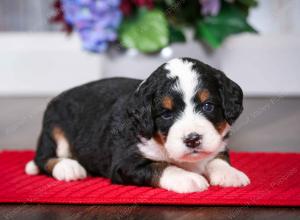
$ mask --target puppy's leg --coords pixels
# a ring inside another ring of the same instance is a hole
[[[69,141],[68,141],[66,136],[64,132],[61,128],[57,126],[53,128],[52,132],[52,136],[56,143],[56,158],[50,158],[46,163],[46,168],[49,173],[53,173],[52,174],[53,177],[59,180],[68,181],[72,181],[86,178],[87,174],[86,170],[80,164],[77,160],[73,159],[71,159],[72,157]]]
[[[229,164],[229,156],[227,152],[225,152],[219,155],[214,159],[209,162],[208,163],[206,167],[205,173],[209,180],[211,185],[217,185],[225,187],[232,187],[245,186],[249,184],[250,182],[249,178],[244,173],[233,167]]]
[[[46,168],[46,164],[49,159],[51,158],[55,158],[56,156],[56,146],[55,142],[52,138],[50,133],[49,133],[47,129],[43,129],[38,141],[36,153],[34,160],[30,161],[26,164],[25,171],[26,174],[31,175],[36,175],[41,172],[46,174],[51,175]]]
[[[46,165],[48,172],[51,172],[53,177],[57,179],[57,180],[68,181],[73,181],[86,178],[87,177],[87,173],[83,166],[76,160],[67,158],[52,158],[47,161]]]
[[[197,192],[202,191],[208,188],[209,185],[207,181],[203,176],[196,173],[190,172],[175,166],[169,166],[164,169],[164,170],[159,180],[159,186],[162,188],[176,192],[181,193],[186,193]]]
[[[47,129],[44,130],[41,136],[39,141],[38,148],[34,162],[32,161],[27,164],[25,170],[29,175],[28,168],[31,164],[36,164],[42,172],[46,173],[50,175],[59,180],[70,181],[86,178],[87,174],[86,170],[75,160],[70,158],[72,157],[69,143],[63,131],[58,126],[54,126],[51,132],[47,132]]]
[[[111,179],[113,183],[127,184],[140,185],[146,185],[150,186],[163,188],[172,191],[180,193],[187,193],[201,191],[205,190],[208,186],[208,183],[204,177],[200,175],[163,162],[156,162],[143,158],[136,159],[138,158],[128,158],[115,166]]]

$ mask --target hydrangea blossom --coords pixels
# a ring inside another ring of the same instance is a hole
[[[90,51],[97,52],[103,52],[108,48],[109,42],[114,42],[117,38],[117,29],[119,26],[122,19],[122,14],[119,8],[121,0],[63,0],[63,7],[65,19],[68,24],[72,25],[75,30],[78,31],[82,40],[84,48]]]
[[[204,15],[210,15],[215,16],[219,13],[221,6],[221,1],[219,0],[199,0],[201,5],[201,14]]]

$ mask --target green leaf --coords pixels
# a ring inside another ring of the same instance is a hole
[[[196,25],[196,37],[201,40],[205,42],[213,48],[218,48],[227,37],[233,34],[244,32],[256,32],[247,22],[247,15],[240,9],[233,5],[228,4],[223,6],[221,11],[218,16],[213,16],[207,17],[202,20],[199,20]]]
[[[253,7],[257,6],[257,1],[255,0],[236,0],[239,2],[242,4],[243,4],[248,7]]]
[[[163,12],[157,9],[149,11],[145,9],[141,9],[138,13],[137,17],[130,20],[126,20],[122,22],[119,32],[119,39],[122,45],[127,48],[135,48],[142,52],[149,53],[156,52],[163,48],[167,46],[169,42],[169,30],[167,20]]]
[[[170,43],[179,42],[185,42],[186,40],[185,36],[182,30],[177,27],[176,27],[172,25],[169,26],[170,40],[169,38]]]

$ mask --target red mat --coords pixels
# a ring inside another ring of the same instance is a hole
[[[69,183],[57,181],[52,178],[43,175],[33,176],[27,176],[24,172],[24,165],[34,156],[34,152],[30,151],[2,151],[0,155],[0,202],[5,203],[49,203],[72,204],[162,204],[185,205],[231,205],[254,206],[264,205],[265,206],[300,206],[300,154],[292,153],[231,153],[232,164],[246,173],[250,178],[252,182],[250,185],[242,188],[233,188],[210,187],[209,190],[203,192],[186,194],[179,194],[160,189],[155,189],[147,187],[112,185],[108,179],[96,177],[90,177],[84,180]]]

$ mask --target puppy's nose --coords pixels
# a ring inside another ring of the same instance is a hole
[[[195,148],[200,146],[202,138],[202,136],[195,132],[192,133],[190,133],[185,139],[184,137],[184,142],[187,147],[191,148]]]

